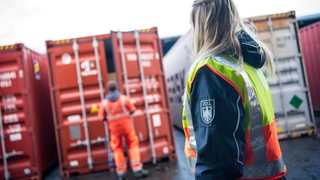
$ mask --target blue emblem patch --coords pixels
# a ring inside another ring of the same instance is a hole
[[[209,124],[211,123],[214,118],[215,114],[215,100],[213,99],[207,99],[209,100],[204,100],[200,101],[200,106],[201,118],[204,123],[208,125]]]

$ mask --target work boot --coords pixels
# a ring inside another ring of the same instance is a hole
[[[118,174],[117,176],[117,180],[125,180],[126,178],[127,172],[123,172],[125,173],[120,174],[122,175]]]
[[[134,175],[135,178],[140,178],[147,177],[149,174],[150,173],[146,170],[141,170],[134,173]]]
[[[121,176],[120,176],[116,179],[119,180],[126,180],[126,178]]]

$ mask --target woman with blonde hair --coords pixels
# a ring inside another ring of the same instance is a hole
[[[285,179],[286,167],[283,160],[277,136],[273,103],[269,87],[260,68],[266,64],[270,72],[273,73],[272,55],[265,45],[257,40],[244,25],[232,0],[195,0],[192,8],[191,17],[193,41],[193,57],[194,61],[188,73],[184,98],[183,117],[182,121],[186,137],[185,148],[186,157],[191,169],[195,174],[195,179]]]

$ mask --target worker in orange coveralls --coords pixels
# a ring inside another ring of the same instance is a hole
[[[139,148],[139,141],[137,136],[133,125],[130,118],[130,115],[133,114],[136,108],[135,107],[127,96],[121,94],[117,89],[117,83],[114,81],[109,81],[107,85],[109,92],[106,97],[106,99],[101,102],[99,108],[99,112],[98,114],[100,118],[108,121],[108,127],[110,134],[111,142],[110,140],[110,145],[114,155],[114,160],[117,174],[119,179],[125,179],[127,168],[126,158],[124,152],[122,141],[122,136],[124,136],[127,144],[130,161],[130,165],[135,177],[138,178],[146,177],[148,175],[148,171],[143,169],[143,165],[141,161],[140,153]]]

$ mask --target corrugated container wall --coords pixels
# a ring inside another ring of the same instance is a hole
[[[304,59],[306,70],[308,77],[308,82],[312,101],[313,109],[314,111],[319,112],[320,112],[320,92],[319,94],[320,86],[320,73],[319,69],[320,65],[320,22],[318,22],[300,29],[301,42],[302,52]]]
[[[22,44],[17,44],[13,45],[0,47],[0,102],[1,110],[0,117],[1,145],[0,179],[41,179],[44,172],[57,163],[57,155],[51,107],[50,98],[47,69],[47,61],[46,56],[37,53],[27,48]]]
[[[289,13],[278,14],[249,18],[256,27],[258,39],[264,42],[272,52],[274,56],[274,62],[276,73],[274,79],[266,73],[266,77],[272,93],[274,103],[278,134],[279,139],[283,138],[299,136],[303,134],[310,134],[314,133],[315,129],[314,117],[310,100],[309,91],[307,88],[305,71],[300,49],[297,23],[294,12],[287,12]],[[164,66],[166,70],[167,80],[169,88],[169,93],[171,104],[171,109],[174,119],[174,124],[178,127],[182,128],[181,115],[181,105],[182,107],[181,97],[183,93],[184,83],[184,76],[192,62],[191,61],[192,54],[191,49],[192,49],[191,34],[186,34],[180,38],[177,42],[164,57]]]
[[[119,90],[131,98],[137,109],[132,118],[140,143],[140,151],[143,162],[155,162],[161,158],[175,158],[175,149],[173,136],[172,123],[162,64],[162,57],[161,46],[156,27],[148,30],[129,32],[111,32],[111,34],[102,35],[58,41],[47,41],[47,46],[51,77],[51,90],[55,126],[61,173],[63,177],[78,173],[85,173],[108,169],[108,156],[104,145],[105,137],[105,130],[102,120],[97,117],[97,107],[107,92],[106,83],[110,80],[116,80],[119,84]]]

